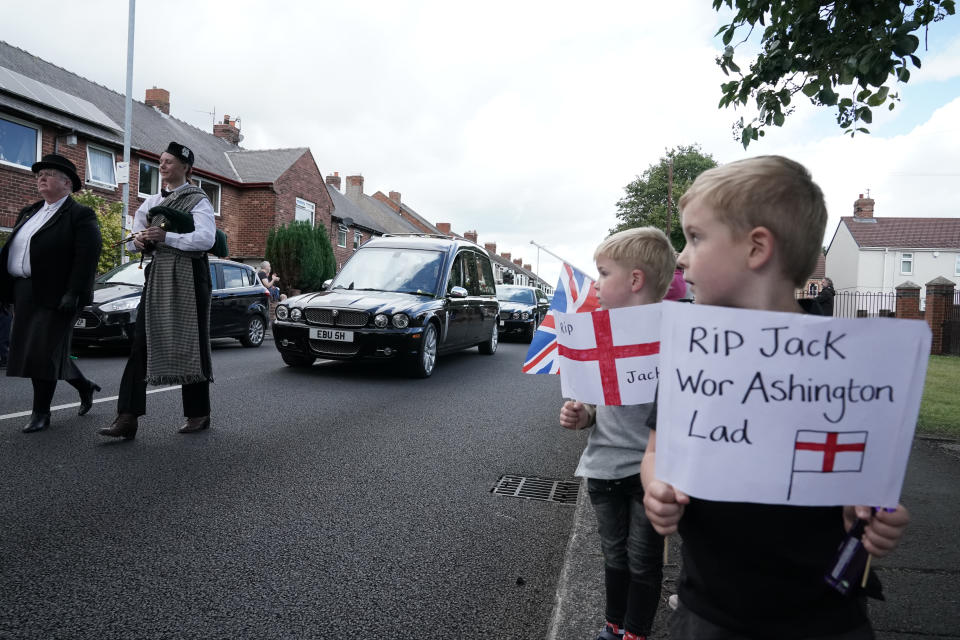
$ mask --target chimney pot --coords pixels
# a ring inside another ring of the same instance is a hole
[[[477,243],[477,238],[478,238],[476,230],[469,230],[464,232],[463,236],[468,240],[474,243]]]
[[[332,186],[339,191],[341,190],[341,180],[338,172],[334,172],[333,174],[326,177],[326,184]]]
[[[485,243],[484,246],[485,250],[492,255],[496,255],[497,254],[496,243]]]
[[[517,259],[513,259],[513,264],[517,265],[518,266],[522,266],[522,258],[515,258]]]
[[[873,218],[875,201],[871,197],[864,198],[862,193],[856,201],[854,205],[854,217],[859,218]]]
[[[511,253],[509,252],[502,252],[500,256],[506,260],[510,260],[511,258]]]
[[[170,96],[169,91],[155,86],[145,91],[145,105],[153,107],[162,112],[169,115],[170,111]]]
[[[401,204],[401,192],[391,191],[389,193],[389,199],[393,201],[398,204]]]
[[[451,235],[451,223],[445,222],[439,222],[434,226],[439,230],[446,235]]]
[[[363,195],[363,189],[364,179],[362,175],[346,176],[346,195],[351,199],[355,201],[359,201]]]

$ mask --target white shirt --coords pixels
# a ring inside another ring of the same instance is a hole
[[[202,198],[191,211],[194,222],[195,230],[189,233],[179,233],[167,232],[165,237],[164,244],[185,251],[208,251],[213,245],[216,231],[215,214],[211,203],[208,198]],[[133,234],[147,228],[147,214],[151,208],[158,206],[164,197],[160,192],[146,198],[135,214],[132,230]],[[128,250],[132,252],[138,251],[131,240],[127,245]],[[191,183],[187,182],[172,191],[183,188]]]
[[[32,273],[30,262],[30,248],[32,238],[41,227],[49,221],[64,202],[68,196],[66,196],[51,204],[46,204],[25,221],[10,243],[10,248],[8,255],[7,271],[11,276],[26,278],[31,277]]]

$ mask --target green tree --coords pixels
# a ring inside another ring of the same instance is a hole
[[[122,202],[108,202],[102,197],[87,189],[73,194],[74,201],[93,209],[97,216],[103,242],[103,247],[100,257],[97,270],[99,275],[121,264],[124,248],[118,244],[123,237],[124,231],[121,224],[122,210]]]
[[[909,65],[919,69],[922,60],[915,54],[920,43],[916,32],[955,13],[955,0],[852,0],[829,2],[810,0],[777,1],[773,0],[713,0],[713,8],[718,11],[724,5],[735,12],[732,20],[719,29],[725,49],[716,62],[726,74],[735,73],[740,77],[722,84],[720,106],[755,104],[759,114],[747,124],[741,119],[734,124],[734,132],[745,148],[764,133],[764,126],[782,126],[794,108],[789,106],[794,95],[801,91],[814,105],[836,107],[838,125],[847,133],[870,133],[864,125],[872,122],[872,109],[888,102],[892,111],[900,95],[890,92],[896,82],[905,83],[910,79]],[[757,27],[762,27],[761,50],[745,75],[734,61],[736,48],[746,42]],[[732,44],[741,28],[747,35],[738,44]]]
[[[718,165],[711,155],[702,153],[698,144],[687,146],[679,146],[666,151],[664,157],[647,168],[642,174],[625,187],[625,196],[616,203],[619,222],[610,233],[636,227],[653,226],[666,231],[668,196],[669,162],[673,160],[673,178],[670,238],[676,250],[681,251],[685,245],[676,203],[700,173]]]
[[[323,227],[314,227],[310,222],[297,221],[274,228],[268,234],[265,254],[272,267],[280,276],[282,285],[305,292],[319,290],[323,282],[334,275],[336,265],[328,235]]]

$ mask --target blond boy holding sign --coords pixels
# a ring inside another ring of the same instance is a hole
[[[910,518],[904,507],[873,513],[869,507],[804,507],[735,502],[718,502],[693,498],[656,479],[656,409],[647,423],[652,429],[642,468],[646,512],[656,531],[665,535],[679,530],[683,541],[683,568],[678,587],[679,605],[671,620],[671,637],[710,640],[750,638],[861,640],[873,638],[862,592],[844,596],[823,580],[847,531],[858,517],[867,521],[862,537],[864,548],[875,556],[884,556],[896,546]],[[822,193],[804,166],[776,155],[738,161],[702,173],[679,202],[687,245],[677,260],[696,296],[696,303],[750,309],[806,313],[793,294],[814,268],[828,217]]]
[[[605,565],[606,623],[596,640],[642,640],[649,634],[658,605],[661,587],[663,538],[654,531],[644,512],[640,467],[649,432],[645,424],[653,403],[618,406],[596,406],[568,400],[561,408],[560,425],[568,429],[581,429],[594,426],[576,471],[577,476],[587,478],[590,499],[596,513]],[[597,247],[594,257],[599,275],[595,285],[601,308],[605,310],[660,302],[668,290],[675,268],[674,251],[664,232],[652,227],[625,230],[610,236]]]

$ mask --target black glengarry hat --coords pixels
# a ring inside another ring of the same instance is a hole
[[[194,163],[194,154],[191,149],[186,146],[173,141],[171,141],[165,151],[170,154],[176,157],[181,161],[192,167]]]
[[[33,164],[31,168],[33,173],[37,173],[42,169],[54,169],[63,173],[69,177],[72,183],[73,192],[80,191],[82,184],[75,166],[69,159],[57,154],[49,154],[42,157],[42,160]]]

